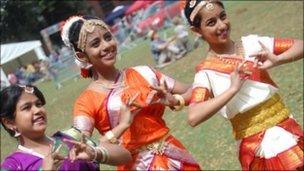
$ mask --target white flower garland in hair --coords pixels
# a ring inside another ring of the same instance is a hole
[[[74,48],[71,42],[70,41],[68,35],[69,37],[70,28],[74,22],[76,22],[80,20],[85,20],[80,16],[73,16],[66,20],[66,21],[62,29],[61,35],[62,41],[63,39],[64,44],[73,50],[75,57],[76,55],[76,53]],[[80,68],[88,69],[93,66],[91,64],[86,62],[80,61],[79,61],[76,57],[75,62]]]
[[[67,20],[66,21],[64,25],[61,33],[61,37],[66,46],[70,47],[70,48],[74,49],[70,41],[68,36],[69,36],[70,27],[71,27],[73,23],[79,20],[85,20],[80,16],[73,16],[71,17]]]
[[[92,64],[88,63],[89,62],[84,62],[77,59],[75,59],[75,63],[81,68],[88,69],[92,67]]]

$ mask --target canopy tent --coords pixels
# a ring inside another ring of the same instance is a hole
[[[108,14],[107,15],[105,19],[105,22],[110,25],[113,25],[116,19],[121,18],[124,16],[126,11],[129,7],[130,6],[119,5],[121,6],[116,6],[118,7],[114,8],[112,12]]]
[[[1,54],[0,58],[1,70],[1,82],[3,81],[9,84],[6,75],[7,73],[12,71],[19,67],[21,65],[25,65],[30,63],[36,60],[42,59],[46,59],[45,53],[44,52],[41,46],[42,46],[41,42],[38,40],[34,40],[36,41],[31,41],[21,42],[15,43],[1,44]]]
[[[156,2],[152,0],[146,1],[141,0],[137,0],[126,10],[125,15],[129,15],[132,14],[132,13],[137,11],[143,8],[145,8],[150,4]]]

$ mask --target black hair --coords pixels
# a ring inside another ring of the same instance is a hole
[[[202,17],[201,15],[196,15],[193,20],[193,23],[190,19],[190,16],[194,8],[195,7],[190,8],[189,5],[190,7],[190,0],[188,0],[186,3],[184,10],[184,13],[188,22],[190,25],[195,27],[196,28],[200,28]],[[224,5],[221,1],[217,0],[212,0],[214,1],[210,1],[210,3],[214,3],[218,5],[224,9],[225,9]],[[198,3],[199,2],[195,3],[198,4]]]
[[[71,26],[69,30],[68,37],[69,40],[73,47],[76,52],[82,52],[82,50],[80,50],[77,46],[77,45],[79,38],[80,31],[82,26],[83,26],[84,22],[81,20],[77,20],[79,21],[74,22]],[[101,19],[96,17],[90,16],[83,16],[84,19],[88,20],[92,19],[96,19],[101,20]],[[89,73],[89,76],[87,77],[92,78],[93,76],[93,71],[92,67],[88,69]]]
[[[15,118],[15,116],[16,106],[20,98],[20,97],[24,91],[24,88],[18,85],[11,85],[11,86],[4,88],[0,93],[0,115],[1,123],[5,130],[12,136],[14,136],[15,132],[14,131],[7,128],[6,127],[3,123],[2,119],[5,118],[10,120],[14,120]],[[31,85],[26,85],[26,87],[31,87],[34,89],[33,94],[41,101],[42,105],[45,105],[46,102],[44,96],[40,90],[36,87]]]
[[[71,26],[69,30],[68,39],[69,39],[71,44],[72,44],[75,51],[80,51],[81,53],[81,51],[78,47],[77,49],[77,45],[79,38],[80,31],[84,23],[82,20],[77,20],[79,21],[74,22]],[[84,16],[82,17],[86,20],[95,19],[101,20],[101,19],[96,17],[90,16]]]

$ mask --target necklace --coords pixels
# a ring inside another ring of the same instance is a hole
[[[125,86],[124,79],[125,72],[119,72],[119,74],[118,74],[116,79],[114,80],[116,81],[109,83],[111,82],[105,83],[106,82],[99,80],[97,80],[94,82],[102,86],[103,88],[108,89],[113,89],[121,87],[124,87]]]
[[[17,147],[18,149],[22,151],[33,155],[43,159],[45,156],[37,152],[30,148],[25,147],[19,144]],[[47,136],[47,138],[51,140],[53,143],[54,145],[55,141],[53,139]]]
[[[208,53],[207,56],[208,57],[212,56],[213,58],[214,56],[216,57],[221,61],[227,64],[237,65],[240,62],[244,60],[244,50],[241,41],[236,41],[234,44],[234,53],[232,54],[218,54],[211,49]]]

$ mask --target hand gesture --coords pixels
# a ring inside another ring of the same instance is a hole
[[[255,57],[254,66],[256,67],[257,65],[259,69],[268,69],[274,66],[278,63],[278,57],[272,53],[270,51],[263,43],[259,41],[260,46],[261,44],[262,49],[261,51],[254,54],[250,55],[250,57]]]
[[[52,149],[52,145],[49,145],[49,153],[45,157],[42,162],[42,169],[45,170],[58,170],[58,169],[60,165],[63,161],[65,158],[66,160],[66,158],[60,155],[59,156],[59,151],[62,146],[62,143],[57,149],[56,148],[54,152]]]
[[[92,161],[94,159],[95,155],[95,149],[90,146],[87,144],[86,143],[85,134],[81,133],[81,138],[80,142],[73,140],[65,139],[62,141],[73,144],[73,148],[70,150],[69,157],[72,162],[79,159],[88,161]]]
[[[178,100],[175,99],[173,95],[169,92],[167,83],[166,82],[163,76],[160,80],[160,84],[157,86],[151,86],[149,87],[155,91],[157,91],[156,95],[158,96],[160,100],[159,102],[167,106],[174,106],[178,104]]]
[[[242,68],[242,67],[245,63],[246,61],[241,62],[243,63],[238,64],[238,65],[235,69],[231,74],[231,83],[230,88],[236,91],[239,91],[241,87],[245,80],[246,79],[250,76],[250,73],[248,71],[244,71]]]
[[[142,108],[142,106],[141,106],[135,102],[136,99],[139,95],[139,93],[136,93],[132,98],[131,97],[125,105],[124,102],[121,106],[120,111],[120,119],[119,124],[122,124],[128,127],[130,126],[133,121],[133,119],[136,113],[136,111],[132,112],[130,111],[130,107],[133,106],[140,108]]]

